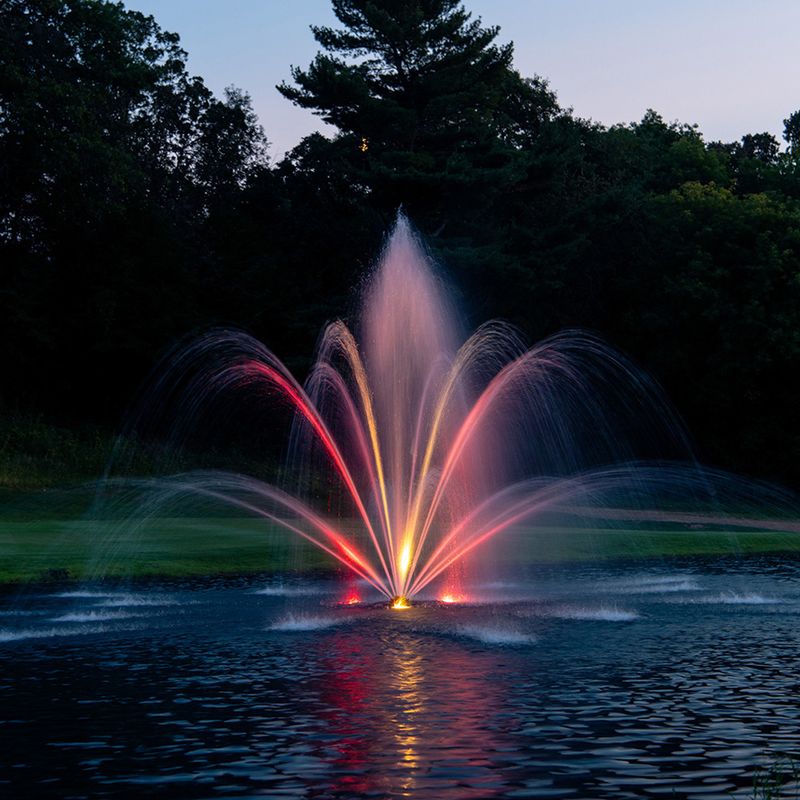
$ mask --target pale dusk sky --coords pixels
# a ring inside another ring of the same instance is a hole
[[[796,0],[768,0],[758,3],[728,0],[467,0],[464,6],[487,25],[500,25],[499,42],[515,42],[515,66],[523,75],[547,77],[562,106],[572,107],[578,116],[609,124],[639,120],[650,106],[666,119],[698,124],[706,139],[732,141],[747,133],[768,131],[781,138],[784,118],[800,107],[800,60],[797,56],[797,35],[800,30],[800,3]],[[310,24],[337,25],[328,0],[128,0],[127,6],[153,15],[163,28],[179,33],[189,56],[189,69],[218,94],[231,83],[249,92],[271,145],[270,154],[275,160],[310,132],[326,128],[312,113],[295,107],[278,93],[274,85],[290,78],[290,64],[305,67],[319,49],[309,29]]]

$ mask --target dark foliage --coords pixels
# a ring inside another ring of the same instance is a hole
[[[533,339],[570,325],[593,329],[633,356],[663,383],[697,440],[700,458],[725,467],[800,486],[800,428],[793,384],[800,365],[800,111],[784,119],[786,148],[768,133],[747,134],[738,143],[706,142],[696,127],[666,122],[652,110],[637,124],[604,128],[563,110],[545,80],[523,78],[512,67],[512,47],[496,44],[497,31],[472,18],[456,0],[333,0],[341,29],[313,28],[322,53],[278,88],[286,97],[336,126],[336,136],[310,135],[275,166],[267,161],[265,139],[245,94],[232,88],[221,101],[187,71],[178,37],[119,4],[88,0],[4,0],[0,12],[0,342],[6,378],[0,389],[5,410],[24,407],[74,422],[115,420],[159,353],[187,332],[225,323],[248,328],[302,373],[321,323],[347,311],[352,289],[371,261],[398,207],[402,204],[464,294],[466,308],[476,323],[495,315],[511,319]]]

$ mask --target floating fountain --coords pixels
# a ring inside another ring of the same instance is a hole
[[[400,217],[364,290],[353,326],[337,320],[324,329],[314,365],[303,385],[268,348],[241,332],[215,331],[201,338],[170,362],[168,374],[181,391],[181,425],[219,397],[245,395],[288,405],[293,413],[291,487],[280,488],[244,475],[216,472],[181,475],[157,482],[162,496],[188,492],[232,503],[312,543],[379,591],[395,609],[407,608],[412,598],[438,584],[443,603],[463,597],[459,586],[471,560],[510,528],[524,524],[535,534],[535,521],[554,512],[587,517],[602,510],[607,520],[679,519],[687,514],[687,496],[716,497],[735,481],[697,469],[681,428],[656,385],[621,355],[591,335],[573,332],[557,335],[528,350],[515,330],[502,322],[486,323],[465,339],[459,318],[431,261],[405,219]],[[683,462],[672,467],[641,460],[666,456]],[[653,510],[657,493],[671,510]]]

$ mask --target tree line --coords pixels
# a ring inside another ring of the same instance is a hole
[[[0,412],[32,409],[60,422],[115,423],[160,353],[182,337],[218,324],[242,327],[263,340],[302,375],[321,325],[351,308],[352,290],[375,256],[399,206],[403,207],[459,290],[471,322],[506,317],[534,340],[568,326],[592,329],[633,357],[664,386],[693,434],[703,461],[749,474],[800,486],[800,427],[794,382],[800,365],[800,112],[787,113],[783,145],[768,133],[745,134],[739,142],[707,142],[696,126],[667,121],[651,110],[638,123],[602,126],[563,108],[545,79],[520,75],[513,66],[513,49],[455,0],[332,0],[339,28],[312,27],[321,52],[307,68],[294,68],[279,89],[287,99],[335,125],[335,135],[310,134],[277,163],[270,160],[267,139],[245,91],[230,87],[220,99],[188,71],[179,38],[147,16],[106,0],[6,0],[0,6],[0,342],[4,379],[0,384]]]

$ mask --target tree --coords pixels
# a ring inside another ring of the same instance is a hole
[[[757,134],[747,134],[742,137],[741,144],[742,155],[746,158],[757,160],[766,164],[770,165],[774,164],[778,156],[780,148],[778,142],[772,134],[764,132]]]
[[[780,153],[780,145],[772,134],[764,132],[756,134],[746,134],[737,142],[726,143],[716,142],[709,145],[709,149],[713,150],[727,162],[733,187],[739,195],[754,194],[769,191],[780,191],[791,190],[791,186],[781,176],[785,154]]]
[[[789,115],[784,121],[784,139],[787,143],[793,152],[800,149],[800,109]]]
[[[259,165],[266,165],[265,141],[245,94],[231,88],[223,101],[215,98],[200,78],[189,75],[178,35],[161,30],[152,18],[105,0],[8,0],[0,5],[0,262],[0,354],[16,378],[3,387],[7,402],[48,403],[68,397],[102,406],[110,399],[128,396],[153,357],[171,338],[198,323],[196,288],[214,276],[204,238],[214,208],[226,205]]]
[[[515,156],[520,147],[529,143],[538,126],[559,112],[554,96],[540,79],[524,80],[512,67],[513,45],[496,45],[497,27],[484,28],[455,0],[333,0],[334,13],[345,28],[312,27],[313,35],[324,49],[306,70],[293,68],[294,87],[283,83],[277,89],[296,104],[312,110],[339,129],[342,148],[349,153],[349,169],[377,206],[387,211],[403,204],[429,232],[439,231],[466,209],[483,210],[490,193],[518,178]]]
[[[737,142],[707,144],[696,126],[667,121],[651,110],[638,123],[605,127],[561,110],[545,80],[523,78],[512,66],[513,49],[454,0],[333,0],[340,27],[312,29],[323,51],[281,92],[338,127],[335,136],[306,136],[278,165],[268,163],[265,139],[246,93],[231,87],[220,99],[188,71],[178,36],[161,30],[153,19],[106,0],[0,0],[0,354],[7,376],[0,401],[81,419],[116,419],[161,349],[193,329],[228,323],[250,329],[302,374],[322,322],[346,311],[349,294],[370,264],[401,203],[464,292],[464,304],[475,322],[499,315],[519,325],[532,339],[569,327],[592,328],[629,353],[667,387],[710,461],[798,483],[800,437],[792,380],[798,369],[800,221],[800,111],[785,119],[786,153],[770,134],[747,135]]]
[[[795,415],[796,393],[793,377],[800,367],[800,340],[797,336],[800,302],[800,208],[779,198],[756,193],[744,196],[714,185],[688,182],[673,191],[646,199],[639,233],[631,244],[637,260],[623,288],[627,297],[621,305],[616,334],[636,356],[643,358],[668,388],[700,444],[703,459],[748,474],[797,483],[800,479],[797,462],[800,445],[800,426]]]

